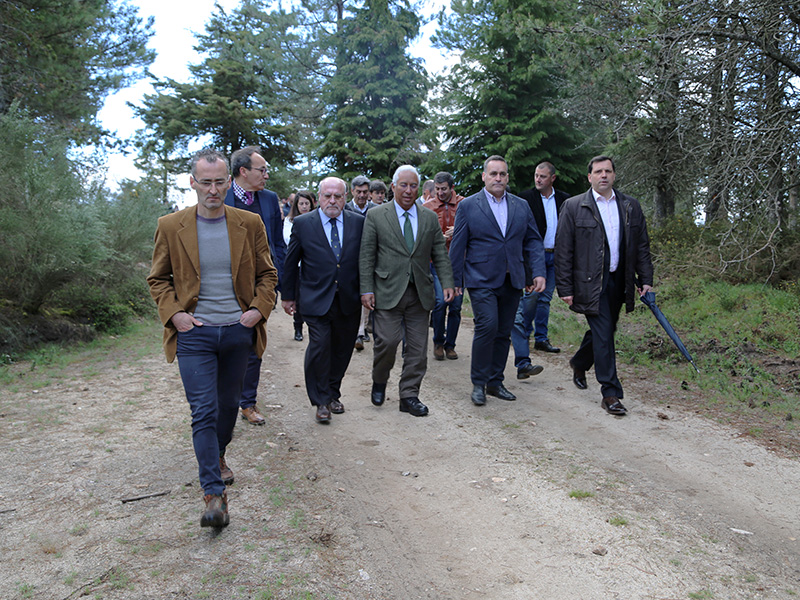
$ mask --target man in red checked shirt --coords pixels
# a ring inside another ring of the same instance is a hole
[[[441,284],[433,264],[431,264],[431,271],[434,278],[435,304],[432,313],[434,353],[434,359],[441,361],[447,358],[453,360],[457,359],[458,355],[455,350],[456,339],[460,325],[463,295],[456,295],[451,302],[444,302],[443,292]],[[423,206],[435,212],[438,217],[442,232],[445,237],[448,251],[453,232],[453,227],[458,204],[464,198],[454,191],[454,177],[449,172],[438,172],[434,178],[434,197],[425,202]]]

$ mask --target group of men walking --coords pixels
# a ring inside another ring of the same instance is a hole
[[[346,412],[340,389],[363,324],[362,314],[373,314],[372,404],[379,407],[387,403],[387,386],[401,343],[403,361],[398,384],[398,410],[420,418],[430,412],[419,396],[427,365],[428,327],[433,324],[434,359],[458,359],[455,347],[464,292],[468,290],[475,320],[470,369],[472,403],[482,407],[490,396],[510,401],[517,398],[504,384],[504,372],[512,340],[518,379],[543,371],[530,360],[529,337],[533,332],[535,349],[558,353],[548,338],[549,305],[555,288],[573,311],[586,314],[589,328],[571,362],[575,386],[586,390],[586,371],[593,366],[603,395],[601,406],[612,415],[626,414],[614,358],[614,331],[622,304],[632,311],[635,289],[644,294],[653,284],[647,229],[637,200],[614,191],[614,165],[610,157],[596,157],[588,165],[589,192],[569,199],[554,190],[555,168],[547,162],[536,168],[534,189],[517,196],[508,192],[508,164],[502,156],[490,156],[483,165],[483,189],[466,199],[456,195],[451,174],[435,175],[433,196],[423,205],[418,201],[421,181],[417,168],[407,164],[396,169],[391,184],[393,201],[375,205],[369,201],[369,179],[353,181],[353,206],[347,207],[347,184],[333,176],[319,182],[319,208],[295,217],[288,247],[283,246],[278,198],[264,189],[269,167],[257,148],[246,148],[232,155],[233,182],[224,156],[210,149],[194,156],[190,182],[198,197],[197,205],[159,219],[149,282],[165,330],[164,343],[168,361],[176,357],[191,411],[193,440],[206,505],[200,525],[222,527],[229,522],[225,489],[235,478],[224,457],[239,410],[252,425],[264,423],[254,404],[262,356],[266,343],[266,321],[276,304],[276,289],[281,291],[283,310],[289,314],[300,311],[308,326],[309,337],[304,366],[305,386],[318,423],[330,423],[332,415]]]

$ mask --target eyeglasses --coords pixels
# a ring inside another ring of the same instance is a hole
[[[196,184],[203,188],[211,188],[213,185],[217,188],[221,188],[228,184],[229,180],[227,179],[217,179],[215,180],[195,180]]]
[[[269,171],[270,170],[266,167],[262,167],[260,168],[250,168],[247,170],[254,170],[259,171],[262,175],[262,176],[267,174]]]

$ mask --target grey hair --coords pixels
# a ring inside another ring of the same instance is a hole
[[[196,177],[198,163],[202,160],[212,164],[220,160],[225,163],[227,172],[228,166],[228,160],[224,154],[212,148],[204,148],[193,155],[190,164],[190,170],[192,177]]]
[[[359,175],[352,179],[351,184],[351,188],[357,187],[370,184],[369,178],[363,175]]]
[[[419,184],[420,180],[420,174],[414,166],[410,165],[403,165],[398,167],[395,172],[392,179],[392,184],[396,184],[399,177],[400,173],[404,172],[409,171],[413,172],[417,179]]]

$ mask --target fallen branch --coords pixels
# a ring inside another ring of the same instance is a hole
[[[9,509],[4,509],[0,510],[0,514],[4,514],[16,511],[16,508],[11,508]]]
[[[134,497],[124,498],[120,500],[123,504],[137,501],[150,498],[163,496],[169,494],[169,491],[165,491]]]

